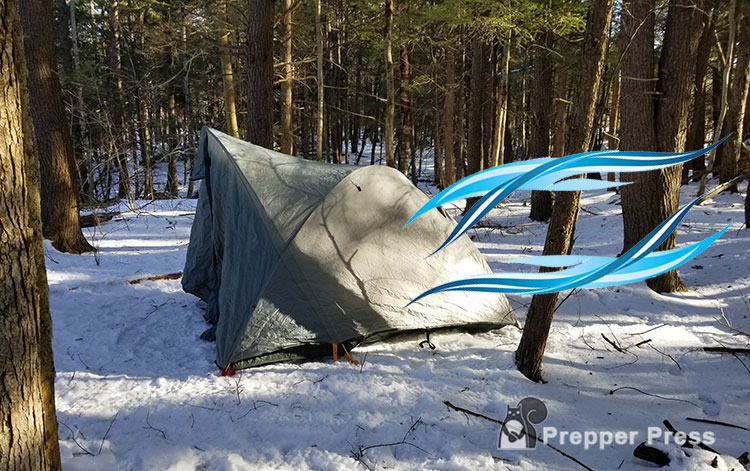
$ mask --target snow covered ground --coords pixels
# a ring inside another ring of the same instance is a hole
[[[678,244],[697,241],[717,231],[730,219],[735,224],[718,242],[679,271],[691,292],[663,296],[649,291],[644,283],[573,293],[557,311],[544,362],[545,385],[529,382],[514,368],[513,354],[522,333],[515,327],[479,334],[435,334],[436,351],[421,349],[414,340],[378,344],[353,351],[361,366],[327,360],[300,364],[278,364],[238,372],[235,377],[221,377],[214,363],[214,345],[197,338],[206,327],[198,299],[181,291],[179,279],[128,283],[132,280],[182,271],[196,200],[163,200],[124,214],[96,229],[84,230],[99,253],[80,256],[61,254],[45,243],[54,328],[57,405],[64,470],[382,470],[578,470],[584,468],[544,445],[529,451],[499,450],[499,425],[449,409],[444,401],[499,420],[525,396],[544,400],[550,413],[542,425],[565,431],[638,431],[635,445],[608,445],[587,450],[581,445],[552,443],[594,470],[649,469],[654,466],[633,457],[633,447],[644,440],[649,427],[661,428],[665,418],[681,431],[714,432],[716,451],[735,457],[750,449],[750,431],[686,420],[687,416],[750,427],[750,356],[704,353],[703,346],[748,347],[748,339],[723,326],[722,313],[735,328],[750,332],[750,230],[743,228],[743,194],[724,194],[691,211],[678,231]],[[498,227],[473,229],[470,233],[494,270],[520,270],[525,266],[502,263],[521,254],[540,254],[547,225],[528,220],[528,193],[518,192],[484,222]],[[574,253],[614,256],[620,252],[622,228],[618,196],[611,192],[585,193]],[[713,453],[700,451],[685,459],[673,445],[671,469],[741,469],[740,464],[722,456],[712,468]],[[512,297],[511,301],[522,323],[529,297]],[[683,187],[683,203],[694,197],[696,187]],[[601,334],[625,350],[617,351]]]

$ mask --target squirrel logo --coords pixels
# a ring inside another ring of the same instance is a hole
[[[501,429],[498,444],[498,448],[503,449],[534,449],[536,444],[537,436],[536,431],[533,424],[538,424],[545,420],[548,413],[544,402],[536,398],[528,397],[523,399],[519,402],[517,407],[507,407],[507,413]]]

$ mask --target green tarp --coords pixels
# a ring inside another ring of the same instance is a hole
[[[203,128],[193,178],[202,180],[182,282],[184,289],[207,302],[206,318],[215,325],[218,366],[238,368],[279,361],[331,354],[331,344],[345,343],[350,346],[402,332],[426,331],[450,327],[486,329],[517,323],[504,295],[456,292],[432,295],[404,310],[406,304],[422,292],[441,283],[467,275],[490,273],[488,265],[470,240],[466,236],[433,256],[429,256],[449,234],[456,223],[443,211],[432,211],[403,229],[404,224],[429,198],[396,170],[385,166],[359,167],[327,164],[295,158],[256,146],[208,128]]]

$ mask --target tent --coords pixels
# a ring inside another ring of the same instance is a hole
[[[404,309],[405,305],[422,292],[441,283],[467,275],[490,273],[488,265],[467,236],[430,257],[456,224],[444,211],[433,211],[404,228],[409,217],[429,199],[397,170],[384,166],[357,167],[309,161],[274,152],[203,127],[192,179],[203,179],[191,233],[182,283],[183,289],[207,302],[206,319],[214,324],[218,366],[235,369],[275,362],[332,355],[332,344],[345,344],[348,348],[404,332],[422,333],[442,328],[491,329],[517,322],[504,295],[456,292],[433,295]]]

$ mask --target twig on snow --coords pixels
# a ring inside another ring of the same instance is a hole
[[[72,435],[71,438],[76,445],[82,450],[84,454],[86,454],[90,456],[95,456],[95,455],[85,448],[76,438],[76,432],[69,426],[64,422],[58,422],[65,427],[70,431]]]
[[[102,451],[103,445],[110,432],[113,425],[119,413],[119,410],[113,417],[110,422],[108,427],[100,443],[99,449],[97,455],[100,455]]]
[[[147,414],[146,419],[147,427],[143,427],[141,428],[154,430],[160,433],[165,441],[167,437],[164,430],[154,427],[150,424],[150,411],[148,411]]]
[[[741,429],[741,430],[750,431],[750,428],[725,422],[707,419],[696,418],[690,417],[686,417],[686,420],[696,422],[706,423],[709,424],[725,426],[727,427]]]
[[[650,393],[644,391],[634,387],[626,386],[622,386],[610,391],[609,394],[613,396],[615,392],[622,390],[632,390],[648,396],[655,397],[664,400],[668,400],[672,401],[688,403],[696,407],[700,407],[699,405],[691,401],[683,399],[668,397]]]

